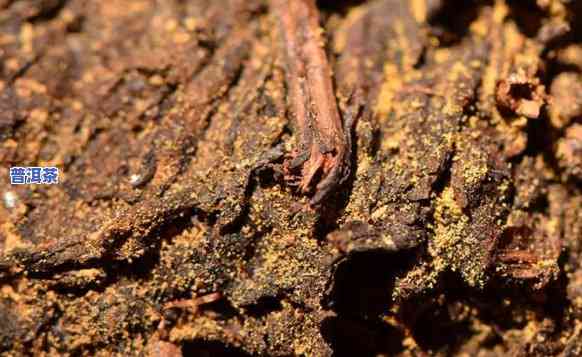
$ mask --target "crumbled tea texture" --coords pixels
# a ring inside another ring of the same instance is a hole
[[[19,356],[578,356],[582,355],[582,1],[554,0],[342,0],[0,0],[0,356]],[[8,172],[14,166],[59,167],[58,185],[11,185]]]

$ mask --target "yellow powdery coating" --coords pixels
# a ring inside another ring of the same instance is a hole
[[[466,184],[473,185],[477,184],[486,178],[488,170],[487,162],[487,158],[485,153],[481,151],[476,151],[472,153],[472,160],[467,160],[462,162],[462,169],[461,169],[463,178]],[[471,150],[471,148],[469,147],[466,149]]]
[[[376,108],[376,112],[380,114],[386,114],[390,113],[393,108],[393,101],[396,93],[402,88],[403,84],[402,80],[396,65],[392,63],[387,63],[384,67],[384,75],[386,79],[381,88]]]
[[[434,259],[433,264],[438,273],[447,269],[455,271],[459,271],[467,283],[472,286],[479,286],[483,285],[483,272],[481,271],[479,263],[482,259],[475,255],[479,252],[471,248],[474,246],[468,241],[467,232],[469,225],[469,217],[463,213],[463,211],[454,198],[454,193],[452,187],[447,187],[438,199],[434,215],[435,223],[434,231],[435,235],[429,247],[429,251]]]
[[[409,37],[406,34],[406,28],[402,22],[398,21],[393,25],[397,35],[388,51],[390,52],[392,57],[400,57],[400,63],[387,62],[384,66],[384,82],[381,88],[376,105],[375,112],[381,115],[389,114],[393,110],[399,109],[394,106],[394,99],[397,93],[403,89],[404,84],[419,76],[419,72],[413,68],[417,59],[413,56],[415,44],[410,43]]]

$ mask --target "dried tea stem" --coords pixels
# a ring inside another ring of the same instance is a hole
[[[292,160],[286,163],[286,173],[289,178],[291,172],[299,170],[301,177],[298,188],[304,193],[310,192],[312,185],[316,185],[311,202],[314,206],[319,203],[331,192],[349,176],[349,152],[347,136],[337,106],[331,78],[331,71],[325,52],[321,29],[319,25],[319,13],[314,0],[272,0],[271,5],[279,25],[285,51],[286,72],[288,88],[288,98],[296,126],[299,132],[298,147]]]

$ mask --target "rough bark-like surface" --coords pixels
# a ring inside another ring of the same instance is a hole
[[[577,356],[582,354],[582,9],[580,1],[552,0],[523,1],[389,0],[350,1],[180,0],[0,0],[0,355],[145,355],[149,356],[228,355],[311,356],[448,355]],[[8,171],[11,166],[59,166],[60,184],[47,186],[10,185]]]

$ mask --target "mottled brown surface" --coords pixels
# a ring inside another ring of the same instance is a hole
[[[105,0],[0,0],[0,345],[1,355],[292,356],[449,356],[579,356],[582,349],[582,3],[562,0],[486,1],[422,0],[318,1],[290,5],[278,0]],[[10,186],[8,172],[10,166],[59,166],[61,183],[50,186]]]

